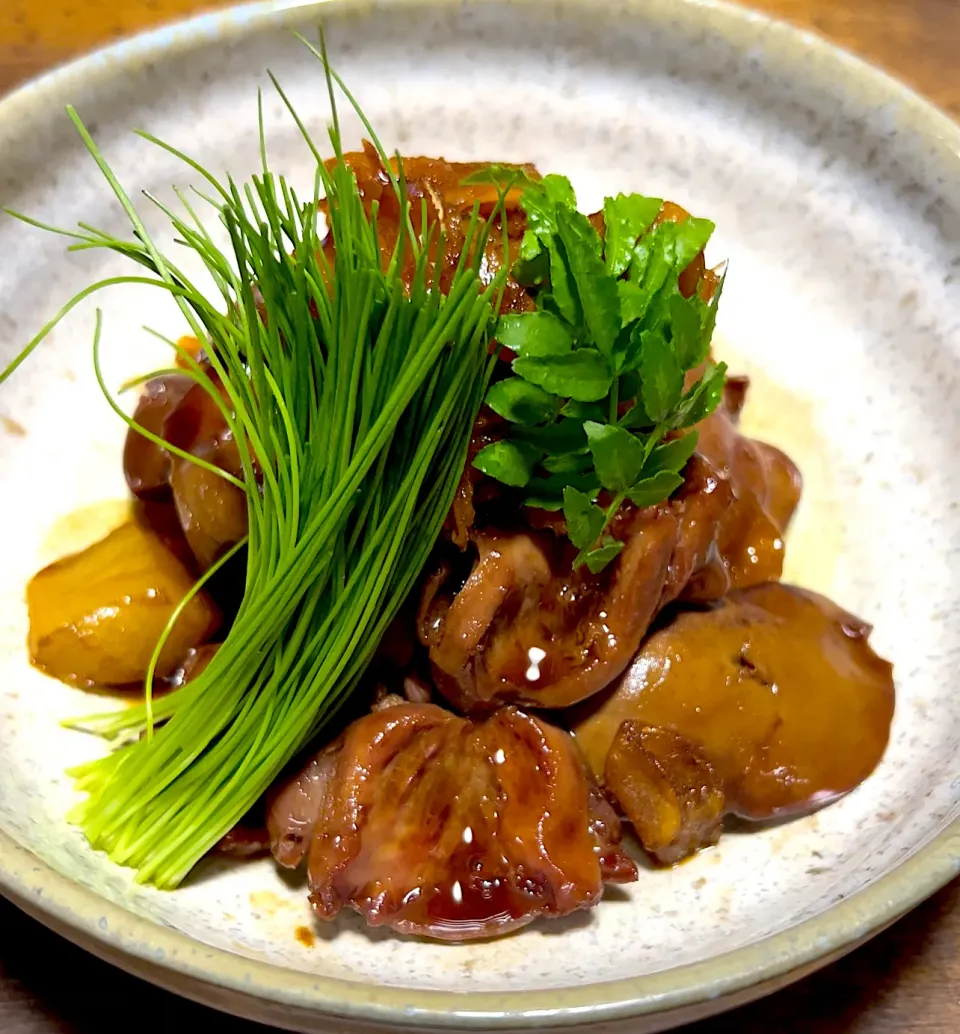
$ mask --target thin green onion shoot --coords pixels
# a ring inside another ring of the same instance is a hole
[[[173,296],[208,358],[210,369],[181,352],[187,372],[220,407],[237,444],[244,476],[232,479],[246,492],[249,518],[245,591],[235,622],[207,668],[194,680],[154,701],[148,676],[146,704],[86,724],[103,735],[142,735],[72,773],[86,797],[71,814],[93,845],[136,872],[136,879],[170,889],[243,817],[291,759],[321,731],[359,682],[381,638],[415,583],[444,521],[465,464],[470,435],[493,369],[490,343],[504,273],[486,285],[478,275],[487,233],[500,210],[484,221],[475,207],[459,265],[446,294],[432,281],[446,247],[441,225],[413,219],[398,155],[390,185],[400,209],[401,232],[388,263],[382,261],[376,204],[366,209],[353,173],[344,159],[335,99],[337,87],[359,114],[389,171],[387,156],[353,98],[328,63],[322,40],[320,50],[305,42],[323,64],[333,115],[329,135],[335,158],[327,166],[280,86],[272,80],[317,161],[313,195],[304,203],[268,163],[261,100],[259,125],[262,171],[245,185],[218,180],[186,155],[143,133],[204,178],[206,195],[230,240],[226,254],[218,248],[191,200],[181,194],[182,213],[148,196],[168,219],[180,243],[201,260],[221,296],[206,298],[176,261],[160,250],[75,111],[69,115],[126,213],[134,233],[127,241],[83,225],[77,232],[45,227],[70,238],[74,249],[105,248],[126,256],[148,272],[99,282],[79,294],[37,335],[0,379],[10,374],[76,304],[104,287],[123,282],[148,283]],[[326,199],[334,259],[321,248],[320,199]],[[110,397],[99,367],[100,313],[93,347],[98,379]]]

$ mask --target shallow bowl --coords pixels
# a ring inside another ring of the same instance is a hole
[[[529,161],[571,176],[586,207],[618,189],[669,197],[719,224],[711,256],[731,261],[719,326],[719,354],[754,377],[747,427],[792,451],[806,474],[806,496],[788,545],[790,578],[827,592],[875,625],[874,645],[896,665],[898,703],[891,744],[878,772],[859,790],[814,817],[760,832],[727,834],[719,847],[670,872],[642,871],[640,882],[572,920],[541,924],[503,941],[449,947],[368,931],[354,918],[314,928],[302,888],[282,879],[270,864],[205,863],[182,890],[165,894],[134,885],[129,874],[94,852],[64,818],[75,796],[63,769],[104,749],[98,741],[59,726],[59,718],[105,709],[103,701],[50,681],[27,663],[24,585],[40,565],[103,534],[124,513],[120,424],[98,393],[90,358],[93,302],[79,307],[0,391],[0,455],[4,540],[0,585],[0,888],[41,920],[128,969],[214,1006],[297,1030],[343,1032],[388,1028],[657,1030],[740,1003],[811,971],[888,924],[960,871],[960,701],[955,678],[960,651],[960,129],[907,89],[822,41],[735,7],[684,0],[369,3],[332,0],[320,5],[255,4],[184,23],[110,48],[31,84],[0,103],[0,202],[64,226],[83,220],[119,231],[124,219],[62,110],[74,103],[131,194],[189,185],[182,166],[129,132],[143,127],[192,153],[206,166],[242,177],[256,169],[256,94],[271,68],[318,130],[327,118],[320,67],[287,30],[326,24],[333,58],[390,149],[458,157]],[[0,368],[80,286],[125,268],[102,254],[65,255],[61,241],[6,218],[0,221]],[[184,329],[177,311],[144,288],[124,287],[103,293],[105,377],[112,386],[163,361],[164,349],[140,329],[144,322],[174,337]],[[310,183],[309,155],[269,89],[264,107],[272,162],[299,183]],[[359,124],[347,118],[343,136],[358,144]]]

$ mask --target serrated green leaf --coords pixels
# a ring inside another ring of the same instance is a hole
[[[683,397],[670,423],[673,428],[680,429],[689,427],[701,422],[714,411],[722,398],[726,376],[727,365],[721,362],[710,367],[698,381]]]
[[[569,264],[563,242],[555,237],[549,250],[551,298],[560,316],[576,329],[581,327],[583,314],[572,269]]]
[[[556,512],[562,510],[563,504],[562,497],[558,496],[540,494],[537,492],[531,492],[523,499],[523,505],[535,509],[540,509],[549,512]]]
[[[673,272],[673,261],[675,237],[675,224],[664,223],[638,242],[634,250],[634,259],[629,270],[629,279],[618,281],[618,290],[621,308],[621,323],[625,326],[645,318],[653,300],[668,282]]]
[[[464,185],[473,185],[489,183],[499,187],[511,187],[521,185],[532,187],[538,186],[540,181],[533,179],[522,167],[501,163],[491,163],[491,164],[466,176],[461,182]]]
[[[608,396],[612,383],[613,375],[606,361],[599,352],[591,348],[580,348],[566,354],[543,357],[533,356],[522,356],[513,361],[513,369],[516,374],[554,394],[584,402],[597,401]]]
[[[592,574],[598,574],[623,551],[624,546],[623,542],[608,536],[600,547],[588,552],[580,552],[574,562],[574,568],[585,563]]]
[[[677,472],[663,470],[638,482],[627,492],[627,497],[640,509],[654,505],[667,499],[678,488],[683,484],[683,477]]]
[[[564,176],[549,175],[529,186],[520,197],[520,205],[527,216],[527,230],[521,242],[520,258],[526,261],[532,260],[540,250],[541,245],[548,248],[557,232],[556,218],[558,207],[576,208],[576,197],[571,184]]]
[[[602,422],[606,416],[606,408],[598,403],[588,403],[570,400],[561,409],[561,415],[574,420],[594,420]]]
[[[671,295],[667,304],[667,310],[672,333],[674,353],[682,370],[686,371],[695,368],[706,359],[709,348],[709,341],[704,334],[696,302],[686,300],[679,293]]]
[[[524,444],[508,439],[502,439],[482,448],[473,461],[473,466],[489,476],[507,485],[514,487],[523,487],[529,482],[533,468],[540,457],[535,450]]]
[[[518,264],[523,263],[532,263],[540,256],[546,257],[547,253],[543,242],[540,236],[535,229],[529,228],[525,230],[521,241]],[[547,268],[549,268],[549,263],[547,262]]]
[[[648,417],[641,400],[635,403],[620,419],[618,422],[621,426],[630,430],[652,430],[655,426],[653,421]]]
[[[612,354],[614,342],[621,327],[619,298],[616,279],[608,275],[601,256],[602,243],[598,233],[587,217],[573,209],[557,208],[557,222],[566,260],[579,301],[579,307],[592,344],[606,357]]]
[[[619,280],[617,284],[620,306],[622,327],[626,328],[643,318],[646,312],[650,299],[644,290],[641,282],[630,280]]]
[[[503,345],[516,351],[518,355],[531,356],[549,356],[571,352],[573,337],[572,330],[563,320],[549,312],[539,311],[533,312],[507,315],[500,318],[496,326],[495,337]]]
[[[715,328],[719,304],[726,280],[726,270],[720,281],[707,309],[703,323],[703,336],[704,344],[708,354],[713,335]]]
[[[586,435],[581,421],[569,419],[562,419],[543,427],[517,427],[514,432],[515,436],[533,447],[552,455],[571,454],[587,455],[588,451]]]
[[[682,222],[670,224],[675,227],[673,251],[673,269],[678,273],[685,269],[706,246],[715,229],[715,224],[707,219],[691,217]]]
[[[561,474],[552,474],[547,477],[533,477],[527,485],[525,505],[555,511],[562,508],[562,493],[566,487],[573,487],[587,494],[592,498],[601,488],[595,474],[592,470],[582,474],[571,473]]]
[[[569,485],[563,490],[563,510],[567,528],[567,538],[580,550],[586,549],[594,544],[602,533],[605,523],[605,512],[594,503],[589,495]]]
[[[603,424],[587,420],[584,427],[597,474],[603,487],[612,492],[625,492],[638,478],[642,467],[644,455],[643,445],[636,436],[617,424]]]
[[[593,469],[594,462],[592,456],[587,452],[572,452],[546,456],[542,461],[541,465],[547,472],[559,474],[583,474]]]
[[[642,331],[640,364],[641,394],[644,410],[651,419],[658,424],[665,420],[680,401],[683,393],[683,372],[674,354],[673,349],[661,329]]]
[[[643,322],[638,321],[620,335],[614,354],[614,359],[618,373],[622,375],[637,372],[641,366]],[[624,391],[624,397],[631,397],[628,393]]]
[[[618,278],[629,267],[634,255],[634,249],[638,240],[649,228],[662,206],[662,200],[637,194],[625,195],[621,193],[614,198],[610,197],[604,199],[604,221],[605,225],[604,254],[607,272]]]
[[[556,416],[557,406],[557,398],[541,388],[518,377],[510,377],[493,384],[488,391],[485,403],[498,414],[511,422],[525,426],[533,426],[544,423]]]
[[[699,435],[695,429],[682,436],[661,444],[654,448],[643,466],[642,473],[642,478],[646,479],[662,471],[678,473],[683,470],[696,448]]]
[[[521,248],[521,255],[515,263],[511,271],[513,278],[520,284],[527,287],[541,287],[549,282],[550,260],[548,251],[540,245],[539,240],[534,233],[532,237],[533,246],[527,257],[523,257],[524,247],[522,243]],[[527,240],[526,233],[523,240]]]
[[[575,191],[569,179],[559,174],[548,174],[538,183],[554,204],[575,210],[577,206],[577,199]]]

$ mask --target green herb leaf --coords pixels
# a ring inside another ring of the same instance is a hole
[[[528,227],[524,232],[521,242],[518,264],[530,264],[537,260],[538,256],[547,255],[542,241],[536,230]]]
[[[605,522],[605,512],[594,503],[589,495],[567,485],[563,492],[563,511],[567,526],[567,535],[574,546],[581,550],[586,549],[594,544],[602,533]]]
[[[601,488],[594,472],[590,470],[584,473],[573,473],[551,474],[546,477],[532,477],[527,487],[525,505],[555,511],[562,509],[564,488],[573,487],[593,498]]]
[[[594,574],[600,573],[605,567],[621,553],[624,547],[624,543],[611,537],[607,536],[601,546],[588,552],[581,552],[573,563],[575,567],[585,563],[589,570]]]
[[[638,508],[646,508],[667,499],[673,492],[683,484],[683,477],[678,473],[666,470],[662,470],[651,477],[642,479],[627,492],[627,496]]]
[[[584,321],[591,340],[602,354],[609,357],[612,353],[614,342],[620,330],[620,306],[616,280],[608,275],[601,257],[602,243],[598,233],[586,216],[574,210],[558,207],[557,220],[560,238],[563,243],[567,265],[572,275]]]
[[[618,278],[631,263],[637,241],[649,228],[662,206],[662,200],[637,194],[625,195],[621,193],[614,198],[606,197],[604,203],[604,221],[605,225],[604,252],[607,272]]]
[[[542,465],[545,470],[553,474],[585,474],[593,469],[594,463],[592,456],[586,449],[584,452],[572,452],[546,456],[542,461]]]
[[[608,395],[614,377],[605,359],[593,348],[580,348],[570,353],[545,357],[533,356],[522,356],[513,361],[513,369],[516,374],[556,395],[584,402],[598,401]]]
[[[587,403],[574,400],[570,400],[564,404],[560,411],[563,416],[579,421],[592,420],[603,422],[607,415],[604,407],[598,403],[592,402]]]
[[[642,334],[644,330],[644,325],[642,321],[637,321],[629,328],[625,328],[618,338],[614,351],[614,363],[619,374],[633,373],[639,370],[641,364],[642,348]],[[631,397],[629,392],[625,390],[624,397]],[[621,285],[628,282],[620,281]]]
[[[575,191],[569,179],[561,175],[555,174],[548,174],[542,178],[538,185],[543,190],[554,205],[571,209],[577,209],[577,199]]]
[[[670,422],[672,427],[679,429],[689,427],[701,422],[714,411],[722,398],[726,377],[726,364],[721,362],[710,367],[701,378],[683,397]]]
[[[671,296],[667,306],[673,337],[673,348],[678,362],[682,370],[689,370],[696,367],[705,360],[709,351],[709,339],[704,333],[699,312],[695,301],[685,299],[678,293]]]
[[[644,286],[650,296],[655,293],[674,269],[674,262],[676,235],[676,224],[667,222],[660,224],[639,240],[634,250],[634,257],[628,271],[630,280]]]
[[[532,245],[532,252],[529,258],[519,258],[515,263],[511,272],[517,283],[527,287],[542,287],[549,283],[550,269],[550,257],[548,251],[540,246],[538,238],[528,230],[522,240],[527,241],[527,234],[531,234]]]
[[[545,490],[535,487],[532,480],[528,488],[528,493],[524,500],[524,505],[533,509],[538,509],[550,512],[556,512],[562,510],[563,502],[561,495],[547,494]]]
[[[554,455],[561,454],[579,454],[586,455],[588,451],[586,435],[581,421],[567,419],[561,419],[543,427],[516,427],[515,436],[533,447]]]
[[[535,184],[531,184],[521,197],[520,204],[527,216],[528,228],[521,243],[520,258],[526,261],[534,259],[542,247],[548,247],[551,239],[557,232],[556,218],[558,207],[576,208],[576,195],[568,179],[561,176],[550,174]]]
[[[587,421],[584,426],[590,450],[593,456],[598,477],[603,487],[612,492],[624,492],[636,481],[642,468],[644,453],[643,446],[639,439],[624,428],[616,424],[603,424]]]
[[[618,280],[617,285],[620,304],[622,327],[627,327],[644,316],[649,299],[646,296],[640,283],[630,280]]]
[[[511,439],[501,439],[483,448],[474,458],[473,466],[489,476],[507,485],[515,487],[523,487],[529,482],[533,468],[540,457],[529,446]]]
[[[522,185],[529,187],[537,187],[540,181],[532,179],[523,167],[500,163],[492,163],[486,167],[468,175],[461,181],[463,185],[476,185],[490,183],[501,188]]]
[[[642,476],[646,479],[662,471],[667,471],[678,473],[684,468],[695,450],[699,435],[695,429],[683,436],[659,445],[653,449],[642,470]]]
[[[654,427],[654,423],[647,414],[643,406],[642,401],[638,401],[622,416],[618,422],[621,426],[630,430],[652,430]]]
[[[545,423],[557,414],[556,397],[548,393],[541,388],[518,377],[512,377],[498,382],[491,386],[486,397],[486,403],[495,412],[511,422],[525,426],[533,426]]]
[[[582,323],[583,313],[573,273],[564,250],[562,242],[557,238],[549,249],[551,297],[559,314],[572,326],[579,329]]]
[[[622,324],[627,327],[631,322],[644,319],[655,297],[668,284],[668,280],[674,272],[673,261],[675,238],[675,224],[663,223],[638,243],[634,252],[634,260],[630,267],[629,279],[617,282],[620,299]]]
[[[520,356],[551,356],[571,352],[573,337],[572,329],[561,319],[549,312],[539,311],[533,312],[507,315],[500,318],[496,326],[495,337],[504,346],[513,349]]]
[[[685,269],[706,246],[715,229],[715,224],[707,219],[691,217],[682,222],[670,224],[675,228],[673,251],[673,267],[678,273]]]
[[[726,272],[724,272],[706,312],[703,324],[703,339],[708,353],[714,332],[719,304],[726,280]]]
[[[683,391],[683,372],[671,346],[661,329],[642,332],[641,338],[641,350],[640,365],[642,402],[647,415],[657,424],[664,421],[681,399]]]

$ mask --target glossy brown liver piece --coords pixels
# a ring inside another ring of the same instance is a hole
[[[127,433],[123,457],[124,471],[129,488],[138,497],[148,499],[167,499],[170,493],[169,480],[171,466],[171,455],[167,450],[131,427]],[[193,386],[194,382],[190,377],[180,374],[169,374],[154,378],[147,382],[133,416],[134,422],[160,438],[164,438],[164,424]]]
[[[778,448],[742,435],[737,425],[747,386],[745,380],[731,379],[727,384],[723,401],[716,411],[698,426],[697,451],[731,487],[734,499],[723,515],[716,532],[715,547],[708,561],[697,571],[683,592],[686,599],[705,601],[718,598],[731,590],[780,579],[784,560],[784,537],[800,499],[802,484],[800,473],[795,464]]]
[[[728,811],[755,821],[810,811],[853,789],[875,769],[886,747],[894,708],[894,688],[891,665],[876,655],[867,642],[870,627],[821,595],[773,582],[737,592],[706,610],[684,612],[648,639],[617,687],[573,723],[577,741],[598,777],[604,777],[610,750],[625,720],[672,731],[699,748],[720,779]]]
[[[503,708],[485,721],[471,722],[431,704],[397,704],[352,722],[336,749],[335,767],[322,755],[272,804],[267,823],[286,864],[295,864],[304,838],[311,837],[308,868],[312,904],[323,919],[331,919],[346,905],[361,913],[370,925],[456,942],[506,933],[540,916],[561,916],[597,903],[605,883],[635,880],[636,868],[620,847],[620,825],[594,787],[585,764],[568,733],[512,708]],[[276,808],[291,808],[297,822],[290,824]],[[319,809],[314,819],[314,802],[319,795]]]
[[[552,531],[484,529],[471,535],[479,556],[466,582],[453,596],[445,596],[436,579],[427,582],[421,607],[420,640],[429,646],[435,681],[442,694],[463,711],[484,711],[505,702],[552,709],[570,706],[604,689],[626,668],[659,608],[676,598],[694,570],[707,560],[719,521],[730,500],[727,484],[695,457],[681,491],[671,501],[641,511],[625,506],[611,528],[613,535],[626,543],[621,556],[598,576],[572,565],[577,550]]]

